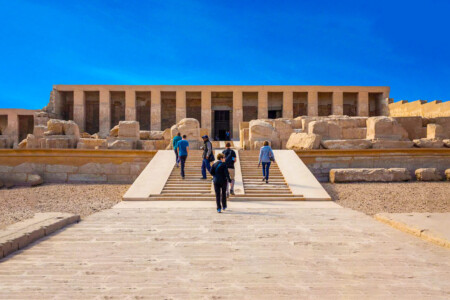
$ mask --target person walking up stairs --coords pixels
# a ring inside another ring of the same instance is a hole
[[[211,171],[211,162],[214,161],[214,157],[212,144],[209,139],[210,138],[206,135],[205,134],[202,138],[204,142],[204,144],[201,149],[203,150],[202,160],[202,164],[201,169],[202,175],[201,179],[205,180],[207,177],[206,170]]]
[[[234,195],[235,172],[235,168],[234,166],[237,160],[237,157],[235,151],[231,149],[231,143],[227,141],[226,145],[226,149],[222,152],[225,156],[225,163],[227,166],[231,180],[231,181],[227,186],[227,196],[228,198],[230,194]]]
[[[185,177],[185,165],[189,150],[189,142],[186,140],[187,136],[185,135],[183,135],[182,140],[178,142],[177,146],[178,148],[178,152],[181,165],[181,170],[180,175],[181,173],[181,178],[184,179]]]

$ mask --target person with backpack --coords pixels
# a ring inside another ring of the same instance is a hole
[[[182,140],[181,134],[178,132],[176,136],[173,139],[172,143],[173,147],[176,157],[176,166],[178,169],[179,165],[179,161],[178,148],[178,143],[181,139]]]
[[[213,176],[213,181],[216,199],[217,208],[217,212],[220,213],[227,209],[227,195],[226,197],[227,182],[231,182],[231,178],[230,178],[227,166],[225,162],[225,156],[222,152],[217,155],[217,160],[211,168],[211,173]]]
[[[263,177],[262,181],[264,181],[268,184],[269,176],[269,171],[271,163],[275,161],[274,154],[271,147],[270,148],[269,143],[268,141],[264,141],[263,146],[260,150],[259,158],[258,167],[259,168],[262,162],[262,169]]]
[[[214,157],[212,145],[207,135],[203,135],[202,138],[204,142],[204,144],[201,149],[203,149],[202,160],[202,164],[201,169],[202,175],[201,179],[205,180],[207,177],[206,170],[208,170],[208,172],[211,172],[211,162],[214,161]]]
[[[189,142],[186,140],[187,136],[185,135],[183,135],[182,140],[179,141],[177,145],[178,149],[179,158],[181,166],[181,173],[180,173],[183,180],[185,177],[185,163],[188,155],[189,149]]]
[[[227,186],[227,196],[228,198],[230,194],[234,195],[235,172],[234,165],[237,159],[237,157],[235,151],[231,149],[231,143],[227,141],[226,145],[226,149],[222,152],[225,156],[225,163],[227,166],[231,180],[231,181]]]

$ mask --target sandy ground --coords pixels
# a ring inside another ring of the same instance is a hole
[[[83,217],[111,207],[121,201],[121,197],[130,186],[125,184],[46,184],[35,188],[19,187],[8,190],[4,189],[0,190],[0,229],[8,225],[31,217],[37,212],[66,212],[79,214]],[[381,212],[403,213],[408,212],[450,212],[450,182],[410,182],[408,183],[354,183],[336,184],[324,183],[323,185],[334,201],[343,206],[371,215]]]
[[[398,213],[419,212],[450,212],[450,182],[407,182],[403,183],[354,183],[336,184],[326,183],[322,184],[334,201],[340,205],[349,208],[371,215],[382,212]]]
[[[91,214],[111,207],[121,201],[121,197],[125,193],[129,186],[128,184],[45,184],[34,188],[26,187],[17,187],[9,190],[5,189],[0,190],[0,229],[8,225],[31,217],[38,212],[65,212],[79,214],[83,217]]]

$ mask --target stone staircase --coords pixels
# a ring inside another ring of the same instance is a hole
[[[212,185],[211,176],[207,171],[207,179],[205,180],[199,179],[201,178],[202,150],[190,150],[185,167],[185,179],[181,179],[180,171],[181,169],[174,166],[172,171],[160,194],[158,195],[150,195],[149,200],[195,200],[215,200],[215,196],[212,192]]]
[[[296,200],[305,200],[302,195],[293,195],[282,174],[276,162],[272,162],[269,174],[269,184],[262,180],[262,172],[261,167],[258,168],[259,151],[240,150],[239,153],[242,174],[245,193],[244,197],[247,198],[261,201],[266,200],[277,200],[281,201]]]

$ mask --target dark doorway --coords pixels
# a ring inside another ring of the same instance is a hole
[[[18,116],[19,124],[19,143],[26,138],[28,134],[32,134],[33,133],[34,125],[34,119],[33,115],[20,115]]]
[[[270,119],[274,119],[281,118],[282,116],[282,110],[269,110],[268,113],[268,118]]]
[[[230,132],[230,111],[228,110],[218,110],[214,111],[214,135],[213,139],[216,140],[223,140],[221,141],[227,140],[227,131]]]

